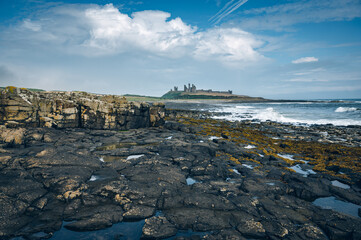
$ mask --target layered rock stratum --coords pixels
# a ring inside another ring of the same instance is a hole
[[[124,130],[154,126],[161,126],[164,122],[164,105],[160,103],[156,103],[152,105],[146,103],[130,102],[123,97],[112,95],[106,95],[94,94],[83,92],[36,92],[30,91],[24,88],[7,87],[0,92],[0,123],[9,127],[34,127],[79,128],[100,129]]]

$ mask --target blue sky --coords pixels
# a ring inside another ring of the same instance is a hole
[[[131,1],[79,0],[48,1],[38,0],[0,0],[0,86],[12,85],[50,90],[80,90],[100,93],[123,94],[127,93],[160,96],[173,87],[193,82],[198,88],[224,90],[230,89],[237,94],[278,99],[361,98],[361,0],[218,0],[135,0]]]

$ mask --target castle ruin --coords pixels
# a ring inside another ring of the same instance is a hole
[[[183,92],[190,93],[217,93],[228,94],[232,94],[232,90],[224,91],[214,91],[211,89],[206,90],[202,89],[199,89],[197,90],[196,86],[193,84],[188,83],[188,88],[187,85],[184,85],[184,89]],[[174,89],[169,90],[172,92],[181,92],[183,91],[179,91],[177,86],[174,86]]]

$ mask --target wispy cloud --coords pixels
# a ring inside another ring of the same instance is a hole
[[[314,57],[302,57],[304,58],[300,58],[292,61],[293,64],[307,63],[314,62],[318,62],[318,59]]]
[[[318,1],[310,0],[304,0],[302,1],[289,2],[284,4],[278,4],[273,6],[260,8],[255,8],[248,10],[242,11],[239,20],[237,20],[240,26],[245,29],[260,30],[268,30],[279,31],[292,30],[293,25],[301,23],[315,23],[333,21],[346,21],[361,17],[360,0],[316,0]]]
[[[41,30],[41,26],[38,24],[32,22],[28,19],[27,19],[23,21],[23,27],[29,29],[33,31],[38,32]]]
[[[286,80],[288,82],[327,82],[330,80],[325,79],[309,78],[292,78],[294,79]]]
[[[230,14],[235,11],[249,0],[242,0],[234,1],[236,0],[232,0],[228,2],[227,2],[224,7],[208,20],[213,24],[217,24]]]

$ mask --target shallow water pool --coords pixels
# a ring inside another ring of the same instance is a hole
[[[313,204],[320,207],[324,209],[331,209],[336,211],[342,213],[356,217],[360,218],[358,215],[358,209],[361,208],[361,206],[351,203],[338,200],[334,197],[326,197],[322,198],[319,198],[314,201]]]

